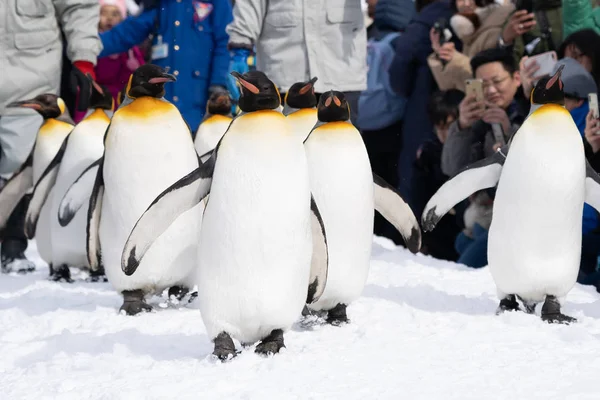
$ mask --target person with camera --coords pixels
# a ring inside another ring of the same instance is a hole
[[[456,0],[451,3],[456,13],[450,18],[449,26],[463,44],[462,52],[456,50],[453,42],[446,40],[445,32],[446,24],[437,23],[431,31],[430,36],[433,52],[428,58],[428,64],[440,90],[458,89],[465,91],[464,80],[472,76],[470,64],[470,59],[479,52],[486,49],[496,47],[497,38],[500,33],[507,18],[514,10],[514,6],[510,4],[499,4],[492,0]]]
[[[498,38],[498,46],[512,51],[516,64],[525,55],[531,56],[549,51],[558,51],[563,39],[563,25],[561,0],[514,0],[516,10],[506,22],[502,31]]]
[[[524,121],[529,109],[529,101],[522,96],[520,89],[521,83],[520,76],[511,53],[501,49],[495,48],[479,52],[471,61],[471,67],[474,72],[474,77],[482,81],[483,98],[477,98],[475,94],[468,94],[460,103],[458,120],[450,125],[448,135],[442,151],[441,169],[447,176],[452,177],[469,164],[491,155],[504,144],[508,142]],[[491,221],[491,207],[493,199],[493,191],[486,190],[476,193],[471,197],[472,201],[465,213],[465,230],[457,239],[456,248],[460,256],[457,262],[476,268],[487,265],[487,230]]]

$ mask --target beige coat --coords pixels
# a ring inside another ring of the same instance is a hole
[[[471,69],[470,62],[471,58],[479,52],[487,49],[496,47],[499,36],[507,19],[514,10],[514,5],[495,6],[495,8],[482,22],[481,26],[471,35],[462,39],[463,47],[463,53],[456,51],[454,56],[450,62],[444,67],[440,61],[436,58],[436,54],[432,53],[428,58],[428,64],[438,85],[441,90],[458,89],[464,92],[465,88],[465,79],[473,78],[473,73]]]
[[[229,43],[250,48],[255,44],[257,69],[262,71],[285,93],[292,84],[317,76],[318,80],[315,85],[315,92],[322,92],[330,90],[351,91],[361,91],[366,89],[367,73],[366,55],[367,43],[365,22],[360,0],[248,0],[236,1],[233,12],[235,20],[226,28],[230,38]]]
[[[4,115],[6,105],[11,102],[30,98],[43,93],[59,93],[63,49],[61,35],[61,27],[68,44],[67,55],[71,61],[82,60],[96,63],[96,58],[102,47],[98,34],[99,6],[98,0],[0,0],[0,115]]]

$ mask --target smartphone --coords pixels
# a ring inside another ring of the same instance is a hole
[[[547,75],[552,75],[554,69],[557,62],[557,55],[555,51],[550,51],[532,56],[527,60],[525,62],[526,66],[529,67],[533,61],[531,60],[535,60],[540,68],[539,69],[534,77],[537,79]]]
[[[474,95],[477,101],[484,101],[483,88],[483,81],[480,79],[466,79],[465,82],[465,92],[466,96],[470,96]]]
[[[598,97],[596,93],[589,93],[588,95],[589,105],[589,109],[592,111],[594,118],[598,119],[600,116],[598,100]]]

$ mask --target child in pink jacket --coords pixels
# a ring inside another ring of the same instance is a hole
[[[132,72],[136,70],[139,66],[145,63],[142,51],[136,45],[127,52],[110,56],[99,58],[95,67],[96,81],[110,90],[114,100],[115,110],[118,104],[118,96],[120,91],[124,90],[127,83]],[[100,11],[99,32],[107,31],[125,19],[127,15],[125,0],[99,0],[100,6]],[[74,122],[80,122],[84,117],[86,112],[75,111]]]

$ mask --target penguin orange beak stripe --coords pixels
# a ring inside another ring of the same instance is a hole
[[[233,76],[237,79],[240,84],[252,93],[257,95],[260,91],[256,86],[247,81],[243,79],[241,74],[240,74],[236,71],[232,71],[231,74]]]
[[[20,101],[11,103],[7,105],[7,107],[16,108],[14,107],[19,107],[30,108],[35,110],[39,110],[43,107],[39,104],[35,103],[25,100],[27,101]]]
[[[329,107],[332,101],[332,98],[330,97],[326,99],[325,102],[325,106],[328,107]]]
[[[341,101],[336,97],[338,96],[334,96],[333,99],[333,100],[336,105],[336,106],[340,107],[341,105]]]
[[[558,79],[560,89],[562,90],[562,82],[560,81],[560,77],[564,68],[564,65],[561,65],[558,69],[554,75],[548,82],[546,85],[546,89],[550,89],[557,81]]]
[[[304,94],[308,92],[314,85],[318,78],[317,77],[313,77],[305,86],[303,86],[299,91],[300,94]]]
[[[104,95],[104,91],[103,90],[99,84],[93,80],[92,79],[92,84],[97,91],[102,95]]]

